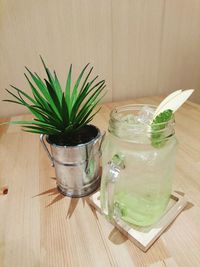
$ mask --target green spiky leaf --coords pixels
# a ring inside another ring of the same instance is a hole
[[[12,91],[6,89],[13,99],[7,99],[3,101],[25,106],[34,116],[34,120],[28,121],[13,121],[7,123],[16,124],[21,124],[24,131],[40,134],[41,133],[49,135],[57,135],[66,136],[75,134],[80,128],[89,123],[100,109],[101,108],[96,108],[103,96],[104,96],[103,91],[105,87],[105,81],[103,80],[97,82],[98,75],[91,79],[90,78],[93,68],[92,66],[87,72],[88,64],[84,67],[78,76],[73,87],[72,86],[72,66],[71,64],[68,72],[65,90],[63,92],[62,90],[60,82],[55,71],[52,72],[47,66],[41,56],[42,61],[47,77],[47,79],[42,80],[38,74],[32,72],[26,67],[28,74],[25,74],[26,79],[31,89],[32,96],[20,89],[12,85]]]

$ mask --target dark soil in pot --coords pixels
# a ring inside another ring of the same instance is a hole
[[[61,146],[75,146],[81,144],[88,143],[98,135],[98,130],[95,126],[91,125],[86,125],[84,126],[72,134],[64,135],[50,135],[47,137],[47,141],[51,144],[53,144]]]

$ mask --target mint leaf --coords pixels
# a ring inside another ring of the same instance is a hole
[[[156,147],[157,148],[163,147],[166,141],[164,139],[165,136],[164,136],[163,132],[159,132],[162,130],[167,127],[168,123],[167,122],[172,118],[173,112],[173,111],[169,109],[162,112],[158,115],[156,117],[153,121],[151,125],[151,142],[152,146]]]

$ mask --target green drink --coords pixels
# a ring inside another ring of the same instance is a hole
[[[131,224],[142,226],[147,226],[156,222],[162,215],[169,201],[172,187],[172,179],[174,171],[176,150],[177,144],[176,139],[173,133],[173,127],[170,123],[162,133],[161,139],[159,145],[152,145],[148,124],[134,121],[134,115],[132,114],[127,116],[127,112],[140,112],[142,106],[136,106],[126,107],[118,111],[118,120],[111,118],[109,129],[109,133],[105,141],[103,152],[103,171],[101,187],[101,206],[103,211],[108,214],[110,219],[119,217],[123,220]],[[124,118],[128,117],[129,123],[124,125]],[[131,118],[132,123],[129,122]]]

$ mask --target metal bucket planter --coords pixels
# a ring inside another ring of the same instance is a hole
[[[98,187],[100,183],[101,173],[100,174],[101,162],[101,146],[105,133],[101,134],[98,128],[91,126],[96,128],[98,132],[97,136],[89,142],[81,144],[74,146],[60,146],[49,142],[48,136],[41,135],[40,140],[52,163],[55,168],[56,177],[57,181],[57,186],[60,192],[64,195],[72,197],[82,197],[90,194],[95,191]],[[51,154],[46,145],[45,140],[49,143],[51,150]]]

